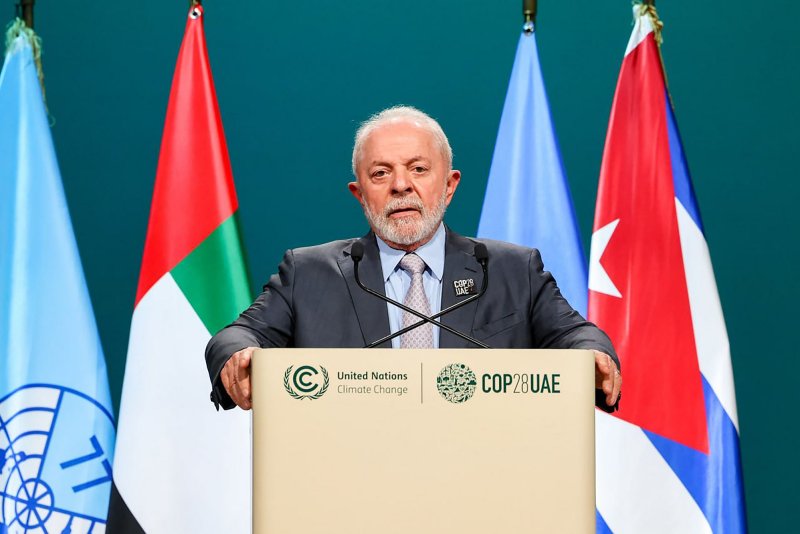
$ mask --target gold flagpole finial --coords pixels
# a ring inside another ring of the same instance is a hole
[[[641,13],[649,16],[651,20],[653,27],[655,40],[659,46],[662,44],[663,40],[662,36],[663,24],[658,15],[655,4],[655,0],[641,0]]]
[[[524,22],[523,29],[526,34],[530,34],[533,33],[535,26],[537,11],[537,0],[523,0],[523,14]]]

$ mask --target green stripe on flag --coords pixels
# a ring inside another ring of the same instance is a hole
[[[238,230],[236,213],[227,219],[204,241],[171,271],[172,276],[210,333],[214,334],[235,319],[252,301],[241,239]]]

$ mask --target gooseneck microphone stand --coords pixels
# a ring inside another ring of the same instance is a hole
[[[474,255],[481,265],[483,272],[483,281],[479,293],[453,305],[431,316],[427,316],[372,289],[367,287],[360,281],[359,272],[359,265],[364,253],[364,247],[362,243],[357,241],[351,246],[351,257],[354,263],[354,275],[356,283],[362,290],[386,302],[390,303],[423,320],[406,327],[365,346],[365,348],[374,348],[386,342],[426,323],[430,323],[467,341],[482,348],[491,348],[484,343],[445,324],[435,321],[440,317],[457,309],[483,296],[488,287],[488,251],[483,243],[475,244]]]

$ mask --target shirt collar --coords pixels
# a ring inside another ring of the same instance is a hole
[[[446,234],[443,223],[440,223],[431,240],[426,243],[414,251],[425,263],[427,267],[433,275],[438,281],[442,281],[445,255],[445,241]],[[399,262],[406,255],[406,251],[392,248],[376,235],[376,238],[379,250],[384,282],[388,279],[398,267]]]

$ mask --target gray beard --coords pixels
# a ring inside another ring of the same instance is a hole
[[[362,207],[369,223],[375,233],[385,241],[406,246],[415,244],[431,236],[436,230],[443,219],[446,208],[446,190],[433,210],[426,209],[418,197],[398,197],[391,199],[380,214],[372,211],[366,203],[362,202]],[[419,219],[404,218],[396,219],[389,217],[390,212],[402,208],[413,208],[418,210],[421,216]]]

